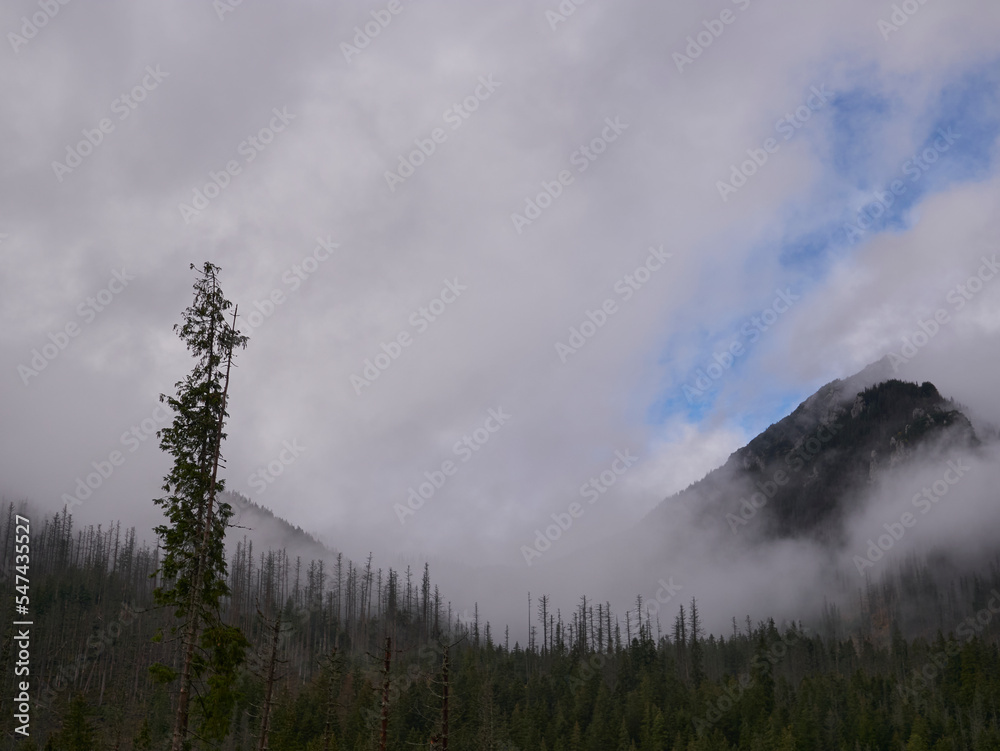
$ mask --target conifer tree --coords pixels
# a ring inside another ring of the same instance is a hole
[[[155,527],[163,552],[160,571],[164,583],[153,592],[156,604],[172,608],[181,623],[172,630],[182,633],[182,661],[180,674],[163,665],[154,665],[151,672],[162,681],[180,679],[171,750],[187,749],[193,682],[207,676],[207,689],[200,693],[199,704],[202,711],[201,735],[211,738],[223,738],[228,729],[230,711],[235,702],[234,683],[248,643],[240,630],[223,624],[219,612],[220,599],[228,594],[224,540],[227,524],[233,512],[230,504],[217,500],[225,485],[218,475],[224,431],[230,370],[234,348],[245,348],[248,339],[235,328],[236,312],[230,325],[224,316],[232,305],[224,296],[218,282],[219,267],[206,262],[194,287],[194,303],[183,313],[183,324],[173,327],[197,362],[185,380],[175,383],[176,397],[159,396],[175,412],[172,425],[157,432],[161,449],[174,456],[174,465],[162,484],[167,495],[153,502],[162,507],[169,523]]]
[[[134,751],[149,751],[152,747],[152,740],[151,731],[148,718],[144,718],[138,733],[133,739],[133,747]]]
[[[699,613],[697,607],[696,600],[692,597],[690,615],[690,647],[689,652],[691,681],[694,688],[698,688],[705,676],[703,663],[702,648],[700,641],[702,630]]]
[[[77,694],[72,701],[65,721],[57,742],[57,747],[69,751],[92,751],[96,746],[96,740],[94,736],[94,731],[88,719],[89,708],[85,698],[82,694]]]

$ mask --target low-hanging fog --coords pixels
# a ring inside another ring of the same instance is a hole
[[[561,608],[564,615],[578,607],[581,594],[592,604],[610,602],[624,629],[626,609],[635,634],[638,595],[643,598],[643,617],[668,635],[679,607],[697,598],[706,629],[713,633],[729,633],[733,616],[741,625],[748,614],[752,619],[801,620],[816,626],[826,604],[837,605],[848,618],[857,612],[859,598],[885,577],[892,578],[906,563],[919,562],[933,580],[946,587],[958,573],[984,572],[997,563],[996,531],[1000,516],[996,495],[1000,474],[1000,446],[994,440],[971,450],[949,435],[943,440],[934,440],[908,453],[893,467],[885,455],[875,475],[861,479],[866,489],[845,499],[849,510],[845,519],[825,525],[826,540],[807,534],[778,540],[765,534],[767,506],[740,517],[739,502],[758,489],[736,478],[724,484],[728,504],[703,506],[699,499],[666,499],[658,514],[625,532],[587,544],[572,545],[573,527],[563,533],[541,557],[531,557],[532,564],[487,570],[478,576],[476,588],[462,585],[471,572],[443,570],[449,593],[459,592],[480,602],[480,616],[512,623],[512,633],[523,639],[527,631],[529,589],[533,593],[532,624],[537,625],[537,600],[539,595],[550,595],[549,609]],[[940,623],[945,631],[954,624]]]

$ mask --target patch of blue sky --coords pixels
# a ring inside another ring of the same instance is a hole
[[[912,209],[928,196],[967,182],[984,180],[995,172],[996,143],[1000,133],[1000,57],[969,69],[945,85],[912,127],[921,128],[916,151],[898,164],[890,164],[879,156],[898,132],[890,126],[902,110],[894,96],[872,85],[838,93],[832,100],[821,186],[805,198],[789,202],[781,210],[788,219],[783,237],[752,250],[748,264],[764,263],[773,253],[790,280],[799,280],[795,292],[822,281],[833,257],[850,252],[859,239],[846,232],[846,226],[864,224],[860,234],[865,240],[881,232],[901,232],[911,227]],[[674,363],[677,352],[699,352],[687,372],[669,366],[664,392],[647,410],[647,423],[660,424],[675,416],[700,424],[728,405],[719,403],[723,379],[753,377],[753,343],[739,333],[743,324],[760,311],[756,306],[730,318],[719,330],[673,337],[664,348],[661,364]],[[792,409],[808,394],[778,389],[754,401],[761,407],[734,419],[740,428],[760,431]],[[692,394],[699,371],[706,373],[715,356],[734,340],[747,344],[747,352],[697,394]]]
[[[736,381],[746,377],[758,343],[767,333],[753,323],[753,316],[760,314],[758,309],[752,315],[731,318],[716,331],[700,330],[696,332],[676,335],[669,344],[659,364],[667,366],[666,382],[668,386],[659,399],[647,409],[646,424],[660,425],[671,416],[681,416],[691,422],[700,422],[716,408],[716,401],[726,389],[727,382]],[[688,352],[694,351],[701,354],[688,366],[676,366],[672,364],[683,361],[677,354],[682,350]],[[761,308],[768,304],[773,296],[772,292]]]
[[[944,189],[955,183],[984,180],[995,171],[995,146],[1000,133],[1000,56],[971,70],[943,89],[932,110],[933,119],[922,152],[933,147],[939,133],[950,128],[960,136],[941,161],[941,167],[927,171],[923,187],[924,192]]]
[[[859,160],[879,149],[888,150],[890,133],[882,132],[859,111],[864,108],[849,106],[843,115],[835,114],[833,120],[838,123],[838,132],[831,138],[835,143],[829,167],[847,182],[845,193],[854,197],[844,205],[841,232],[833,235],[849,246],[882,232],[906,230],[911,226],[913,208],[930,195],[942,192],[961,184],[985,179],[995,171],[995,145],[1000,132],[1000,58],[963,73],[945,86],[917,120],[915,127],[920,128],[918,144],[898,165],[883,165],[873,158],[870,163],[879,167],[877,172]],[[864,143],[861,147],[846,145],[854,140]]]
[[[887,122],[896,112],[895,104],[888,95],[875,89],[859,87],[848,91],[840,92],[831,100],[828,131],[829,165],[837,175],[855,183],[872,185],[878,182],[878,164],[875,158],[878,148],[878,134],[883,133]]]

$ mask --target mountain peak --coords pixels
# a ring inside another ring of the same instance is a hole
[[[877,370],[867,370],[848,380],[833,382],[802,404],[792,414],[766,430],[734,454],[727,466],[750,487],[759,487],[781,471],[788,478],[767,504],[768,531],[775,536],[788,537],[806,534],[826,536],[864,487],[874,482],[879,472],[907,460],[918,448],[940,438],[969,446],[979,443],[969,419],[931,383],[917,384],[891,379],[853,390],[877,375]]]
[[[969,419],[953,401],[944,398],[931,382],[919,384],[893,379],[888,359],[882,359],[849,378],[831,381],[805,400],[790,414],[766,429],[729,457],[725,464],[685,490],[665,501],[660,508],[678,503],[698,509],[703,519],[721,520],[740,513],[741,504],[756,493],[767,491],[768,500],[760,515],[764,523],[755,526],[764,536],[780,538],[806,536],[825,538],[839,534],[841,520],[881,472],[908,460],[919,448],[940,440],[968,447],[980,443]]]

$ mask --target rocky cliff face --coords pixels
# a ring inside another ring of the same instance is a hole
[[[980,443],[970,420],[955,403],[943,397],[932,383],[915,384],[894,380],[876,381],[889,369],[883,361],[848,379],[831,382],[804,401],[795,411],[766,430],[731,455],[726,464],[660,506],[652,515],[660,515],[663,507],[678,503],[701,509],[702,518],[720,520],[734,513],[744,520],[754,515],[757,533],[772,537],[800,537],[836,538],[842,516],[849,511],[866,486],[876,481],[882,471],[912,460],[920,449],[942,446],[972,447]]]

